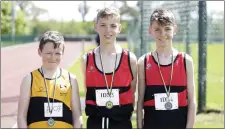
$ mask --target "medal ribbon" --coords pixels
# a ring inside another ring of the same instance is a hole
[[[167,90],[165,82],[161,71],[160,67],[159,63],[160,65],[158,54],[156,51],[157,56],[157,60],[158,64],[157,62],[159,71],[164,87],[168,98],[170,95],[170,88],[172,80],[173,72],[173,64],[174,64],[173,59],[173,55],[172,53],[172,58],[171,59],[172,65],[170,73],[170,83],[168,87],[168,90]]]
[[[114,65],[112,78],[110,87],[109,89],[108,81],[107,81],[103,66],[102,56],[101,53],[100,48],[99,46],[99,50],[101,65],[104,76],[105,81],[107,89],[108,94],[111,98],[112,88],[112,84],[113,86],[115,72],[117,59],[117,55],[116,53],[115,65]],[[109,90],[110,88],[110,92]]]

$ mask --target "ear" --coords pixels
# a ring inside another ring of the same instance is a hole
[[[148,30],[150,35],[151,33],[152,35],[152,30],[151,25]]]
[[[174,26],[174,34],[175,36],[178,30],[178,28],[176,24]]]
[[[118,34],[120,33],[122,29],[122,25],[120,24],[119,23]]]
[[[39,56],[41,56],[41,50],[39,48],[38,51]]]
[[[97,29],[97,24],[95,22],[94,27],[95,31],[98,32]]]

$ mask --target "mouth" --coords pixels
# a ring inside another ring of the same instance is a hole
[[[165,41],[169,38],[158,38],[159,41]]]
[[[104,35],[104,37],[107,39],[109,39],[113,36],[111,35]]]

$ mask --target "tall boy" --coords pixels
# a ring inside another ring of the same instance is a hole
[[[88,129],[106,128],[113,129],[132,129],[131,119],[130,121],[133,110],[134,94],[136,85],[137,71],[137,63],[136,56],[132,53],[127,50],[123,49],[117,44],[116,39],[117,35],[121,32],[120,15],[117,10],[109,8],[105,8],[100,10],[97,16],[97,20],[94,26],[95,30],[98,32],[100,39],[100,46],[90,51],[84,55],[82,60],[83,64],[83,71],[85,80],[86,98],[86,106],[85,110],[88,117],[87,124]]]

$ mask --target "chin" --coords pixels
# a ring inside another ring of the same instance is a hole
[[[55,69],[59,67],[59,65],[57,64],[49,64],[46,66],[50,69]]]

